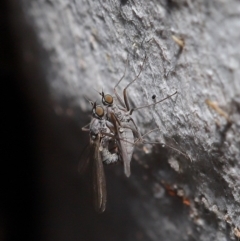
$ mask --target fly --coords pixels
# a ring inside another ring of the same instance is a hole
[[[129,86],[130,86],[137,80],[141,73],[146,59],[146,54],[143,63],[138,74],[133,81],[130,82],[123,90],[123,98],[117,93],[116,89],[117,87],[125,76],[126,71],[126,67],[123,75],[114,87],[114,91],[115,97],[109,94],[104,94],[104,92],[99,93],[102,97],[102,103],[106,106],[106,110],[107,119],[113,123],[118,137],[119,143],[120,152],[123,160],[124,166],[124,171],[126,176],[129,177],[131,173],[130,168],[130,164],[132,157],[134,146],[134,138],[138,138],[138,141],[142,139],[141,135],[134,121],[131,116],[134,110],[137,110],[155,105],[171,97],[177,93],[177,91],[161,100],[154,103],[131,109],[129,103],[127,95],[127,90]],[[114,103],[114,98],[116,98],[118,103]],[[176,150],[175,148],[172,149]]]
[[[118,153],[110,153],[108,149],[109,142],[113,139],[113,134],[110,129],[112,127],[111,123],[104,119],[104,110],[101,106],[97,106],[96,103],[90,102],[93,106],[92,113],[94,117],[90,123],[86,126],[81,129],[84,131],[89,131],[90,139],[90,143],[84,151],[81,158],[78,168],[79,173],[83,174],[90,163],[91,167],[92,165],[93,185],[94,205],[97,212],[101,213],[105,211],[106,205],[106,199],[107,195],[106,188],[106,181],[104,171],[103,163],[108,164],[114,163],[119,161],[119,157]],[[85,127],[89,126],[89,128]]]

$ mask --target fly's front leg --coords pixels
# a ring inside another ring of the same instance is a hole
[[[133,108],[129,111],[129,115],[133,115],[132,114],[134,110],[139,110],[140,109],[149,107],[154,106],[159,103],[169,98],[170,98],[178,93],[176,90],[174,93],[156,102],[151,104],[149,104],[142,106]]]
[[[83,132],[84,131],[90,131],[90,128],[85,128],[89,126],[90,126],[91,123],[88,124],[81,128]]]
[[[126,70],[128,63],[128,56],[127,59],[125,66],[124,74],[123,75],[117,83],[114,88],[114,92],[117,99],[118,100],[120,105],[122,105],[122,107],[126,107],[124,102],[120,96],[117,92],[116,89],[117,87],[125,76],[126,72]]]
[[[140,70],[138,74],[133,81],[132,81],[124,88],[123,92],[124,102],[126,107],[129,112],[130,108],[130,107],[127,95],[127,88],[136,81],[139,77],[143,69],[144,63],[145,65],[146,57],[146,53],[144,59],[144,60],[141,66]]]

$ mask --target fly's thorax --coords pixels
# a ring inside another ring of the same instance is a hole
[[[113,113],[115,114],[118,119],[121,118],[122,113],[119,109],[117,105],[114,104],[111,109],[112,109]]]
[[[112,111],[116,117],[120,122],[127,122],[129,118],[126,118],[125,113],[125,111],[121,110],[118,106],[114,104],[112,107]]]
[[[90,135],[92,139],[96,139],[94,138],[98,135],[99,131],[99,125],[98,127],[99,122],[98,119],[93,118],[90,124]]]
[[[99,133],[104,135],[104,133],[110,133],[110,131],[106,124],[106,120],[103,119],[103,120],[98,119],[94,118],[93,118],[90,124],[90,136],[92,140],[95,140],[97,136]]]
[[[108,130],[106,123],[106,120],[99,120],[99,131],[103,133],[108,133],[109,132],[109,128]]]

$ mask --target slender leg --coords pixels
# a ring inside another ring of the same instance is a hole
[[[139,77],[143,69],[144,63],[145,65],[146,57],[147,57],[145,53],[145,56],[143,62],[141,66],[141,68],[138,74],[133,81],[132,81],[124,88],[123,93],[125,105],[128,111],[130,110],[130,108],[127,95],[127,88],[136,81]]]
[[[139,142],[143,144],[148,144],[148,143],[143,141],[146,141],[142,138],[147,135],[148,135],[152,132],[157,130],[161,130],[158,128],[154,128],[156,129],[153,129],[144,134],[145,135],[140,136],[140,138],[138,138],[135,142],[135,143]]]
[[[90,123],[88,124],[83,127],[82,126],[82,131],[89,131],[91,129],[87,128],[85,127],[87,127],[91,124]]]
[[[117,94],[116,88],[120,83],[125,76],[127,67],[128,65],[128,60],[129,60],[127,56],[127,59],[124,72],[123,76],[122,76],[115,86],[114,89],[115,97],[116,95],[117,99],[122,106],[125,107],[124,101],[122,99],[118,93]]]
[[[145,55],[144,60],[140,70],[138,74],[133,81],[132,81],[125,87],[123,91],[124,101],[122,99],[118,93],[117,94],[116,88],[120,83],[125,76],[127,66],[128,62],[128,57],[127,59],[124,73],[120,80],[117,83],[114,88],[114,92],[116,97],[117,97],[117,99],[122,106],[127,108],[128,112],[129,110],[130,109],[128,100],[127,96],[127,92],[126,92],[128,87],[137,80],[141,73],[146,60],[146,53]]]
[[[143,135],[134,142],[134,145],[138,144],[136,143],[149,144],[159,144],[163,146],[165,146],[173,150],[174,151],[175,151],[182,155],[188,159],[192,162],[192,159],[185,153],[170,145],[164,143],[158,142],[149,142],[145,141],[143,137],[150,134],[152,132],[157,130],[161,131],[160,130],[159,128],[155,128],[155,129],[149,131]]]
[[[137,110],[148,107],[155,105],[171,97],[176,94],[177,94],[177,91],[174,92],[174,93],[169,96],[168,96],[163,99],[161,99],[161,100],[151,104],[146,105],[139,107],[134,108],[129,111],[130,116],[134,110]]]

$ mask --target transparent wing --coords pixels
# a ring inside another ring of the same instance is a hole
[[[121,150],[124,167],[124,172],[127,177],[129,177],[131,174],[130,164],[131,162],[134,146],[134,144],[130,143],[134,141],[133,132],[129,129],[125,128],[121,128],[124,130],[123,133],[118,133],[118,134],[121,138],[119,141],[121,146]]]
[[[124,172],[127,177],[129,177],[131,173],[130,165],[131,159],[128,154],[128,152],[127,147],[128,143],[122,139],[122,136],[119,130],[119,124],[117,119],[113,112],[110,116],[111,118],[111,122],[113,123],[115,130],[116,134],[117,132],[117,138],[118,147],[120,150],[120,152],[119,152],[122,158],[124,167]]]
[[[90,159],[92,159],[94,147],[91,143],[87,145],[84,149],[81,155],[80,160],[78,166],[78,171],[80,174],[81,175],[85,172],[89,164]]]
[[[96,140],[94,140],[93,147],[94,147],[93,164],[93,177],[94,197],[94,203],[96,211],[100,213],[104,212],[104,211],[106,207],[106,182],[105,177],[103,164],[101,154],[99,149],[100,145],[100,136],[98,135]]]

